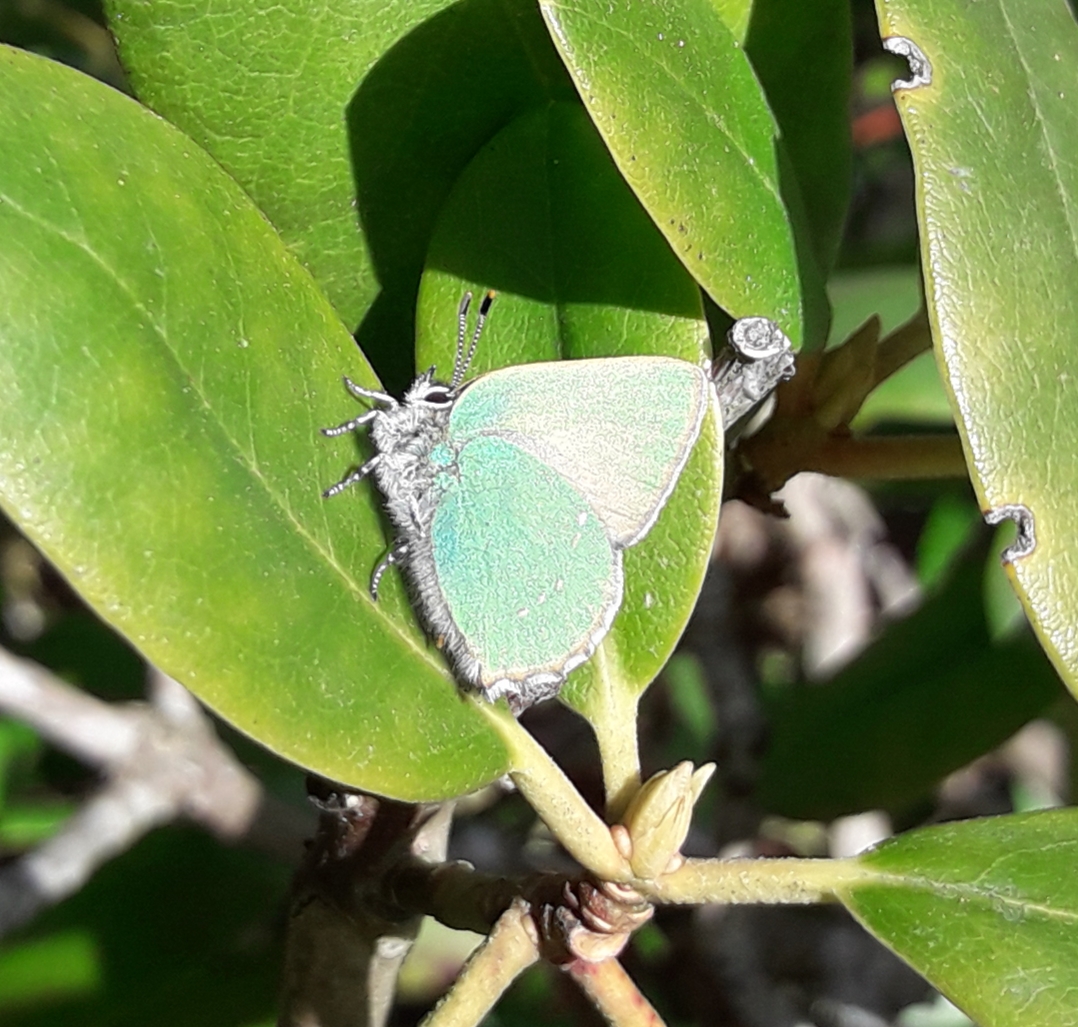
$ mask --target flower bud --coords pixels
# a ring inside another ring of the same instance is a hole
[[[668,771],[661,771],[644,783],[631,800],[624,818],[624,825],[631,839],[630,867],[637,878],[651,880],[663,874],[676,858],[689,830],[694,805],[715,769],[715,764],[707,764],[695,770],[690,762],[685,761]]]

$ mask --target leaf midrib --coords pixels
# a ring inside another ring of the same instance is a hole
[[[317,557],[321,558],[338,575],[348,591],[370,602],[373,608],[371,612],[382,620],[392,633],[435,669],[442,669],[403,627],[397,619],[384,612],[369,596],[367,592],[314,537],[263,475],[252,458],[248,456],[215,412],[215,408],[169,341],[167,332],[141,301],[126,280],[94,250],[88,241],[80,239],[18,203],[10,195],[2,193],[0,201],[12,211],[81,252],[96,266],[113,281],[159,338],[163,348],[170,356],[180,374],[190,383],[192,390],[199,398],[208,414],[207,420],[216,427],[226,443],[226,447],[234,450],[239,462],[261,486],[271,505],[280,511],[286,524],[290,524]]]
[[[946,882],[923,875],[879,872],[870,870],[866,877],[850,888],[850,895],[855,897],[860,887],[886,887],[898,890],[914,891],[969,904],[974,903],[994,909],[1004,906],[1026,913],[1038,913],[1046,918],[1068,923],[1078,924],[1078,909],[1057,908],[1044,903],[1007,895],[995,889],[969,882]]]

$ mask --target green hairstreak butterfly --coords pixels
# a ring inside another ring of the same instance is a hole
[[[587,660],[607,633],[623,600],[622,552],[646,537],[671,493],[698,439],[708,408],[721,402],[724,423],[728,425],[789,372],[789,343],[773,323],[758,317],[738,322],[730,339],[738,356],[713,377],[707,368],[664,356],[630,356],[515,365],[464,381],[494,295],[489,292],[482,302],[470,346],[465,350],[470,293],[461,301],[456,363],[449,383],[435,380],[433,368],[416,378],[403,400],[344,381],[353,395],[375,406],[325,434],[335,437],[368,424],[376,455],[324,493],[328,498],[371,474],[377,483],[396,534],[394,545],[372,576],[372,595],[388,566],[400,564],[424,627],[448,655],[459,681],[493,701],[504,696],[516,711],[556,694],[570,672]]]

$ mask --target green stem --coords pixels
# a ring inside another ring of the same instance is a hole
[[[490,721],[505,742],[511,757],[510,775],[518,789],[569,853],[583,866],[602,880],[626,882],[633,877],[628,863],[617,851],[608,827],[588,805],[577,790],[549,755],[506,709],[477,700],[472,700]]]
[[[422,1022],[422,1027],[476,1027],[519,974],[539,959],[539,953],[533,930],[529,928],[526,904],[518,901],[499,919],[492,932],[465,965],[450,991]]]
[[[690,859],[679,869],[649,882],[638,882],[636,888],[648,898],[657,902],[680,904],[808,904],[835,901],[839,891],[867,877],[866,872],[855,859]]]
[[[796,470],[809,470],[840,477],[885,480],[929,479],[949,477],[967,478],[968,471],[960,440],[957,435],[927,435],[868,437],[851,437],[834,435],[828,437],[819,447],[805,456],[804,464]]]
[[[611,679],[607,674],[609,667],[602,646],[592,659],[596,663],[597,687],[590,690],[587,709],[583,711],[591,724],[598,743],[605,788],[607,822],[618,824],[633,795],[640,789],[641,777],[637,730],[638,707],[640,695],[623,688],[610,687]]]
[[[923,306],[917,315],[879,342],[876,356],[874,373],[875,385],[884,381],[911,360],[932,347],[931,331],[926,310]]]

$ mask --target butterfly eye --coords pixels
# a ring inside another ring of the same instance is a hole
[[[423,397],[424,402],[435,406],[452,404],[453,398],[453,392],[448,388],[442,388],[434,388],[427,392]]]

